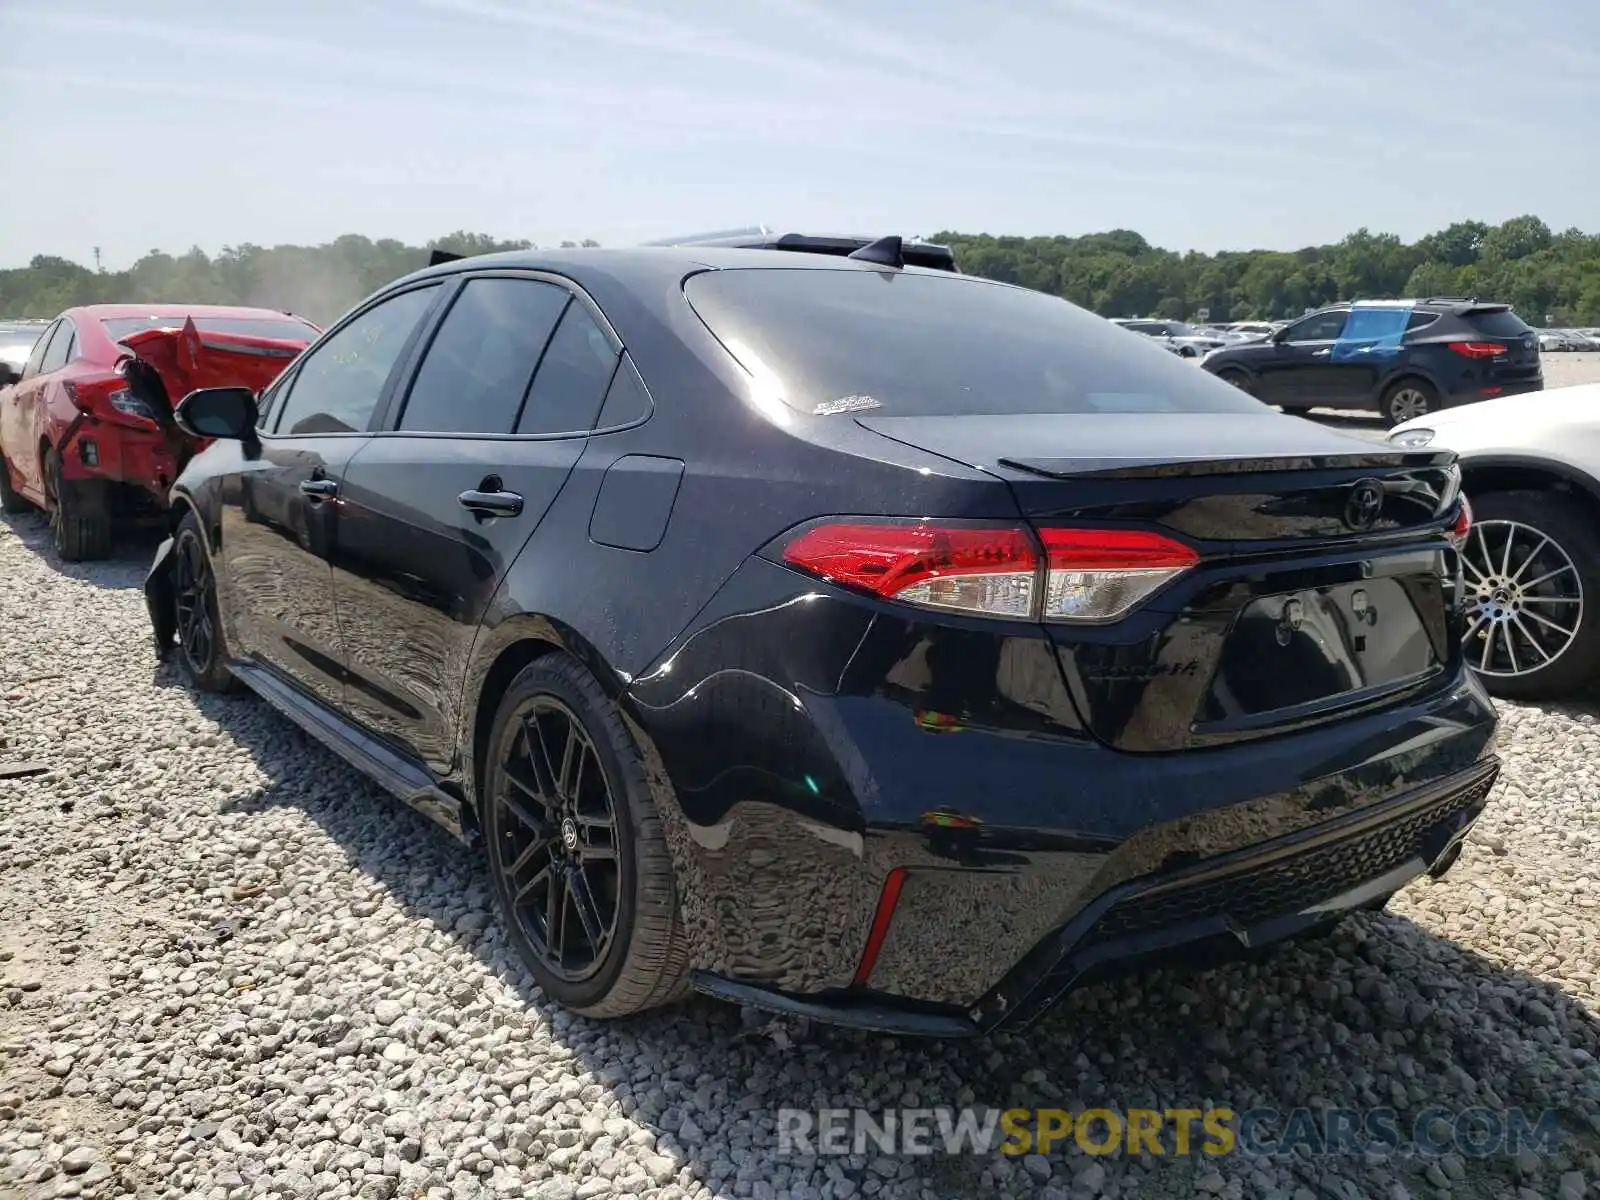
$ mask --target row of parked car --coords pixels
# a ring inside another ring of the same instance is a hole
[[[1029,1024],[1082,978],[1176,950],[1221,953],[1314,931],[1454,862],[1498,772],[1489,685],[1510,695],[1575,684],[1595,671],[1598,462],[1574,466],[1594,394],[1488,400],[1465,389],[1379,445],[1273,409],[1247,393],[1297,341],[1268,339],[1237,387],[1061,299],[957,273],[946,251],[897,238],[812,238],[764,231],[627,250],[535,250],[437,262],[380,290],[323,332],[282,313],[209,309],[79,308],[56,319],[0,401],[5,506],[49,509],[64,555],[103,552],[98,522],[128,498],[156,497],[169,527],[144,585],[157,652],[203,691],[243,686],[484,855],[511,940],[548,996],[589,1017],[618,1017],[669,1002],[687,990],[879,1030],[958,1036]],[[1337,312],[1386,348],[1416,327],[1484,375],[1510,347],[1501,307],[1406,308],[1399,332],[1350,305]]]
[[[1549,328],[1540,330],[1538,336],[1540,349],[1545,352],[1600,352],[1600,327],[1567,329]]]

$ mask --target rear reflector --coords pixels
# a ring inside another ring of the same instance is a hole
[[[887,936],[889,929],[907,873],[905,867],[898,867],[891,870],[885,880],[866,944],[853,981],[858,986],[865,986],[868,982]]]
[[[1115,620],[1200,560],[1191,546],[1145,530],[1046,528],[1036,533],[1028,528],[922,520],[829,522],[807,528],[783,546],[782,557],[787,564],[834,583],[923,608],[1016,619],[1097,622]]]
[[[1457,354],[1470,359],[1490,359],[1507,353],[1507,347],[1502,344],[1490,342],[1483,342],[1466,341],[1445,343]]]

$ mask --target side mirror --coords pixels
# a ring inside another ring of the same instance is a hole
[[[21,380],[21,371],[8,362],[0,362],[0,387],[13,385]]]
[[[195,390],[186,395],[176,408],[174,415],[179,427],[191,435],[204,438],[218,438],[254,442],[258,411],[254,393],[246,387],[215,387]]]

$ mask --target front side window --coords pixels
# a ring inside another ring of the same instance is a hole
[[[375,304],[300,358],[277,422],[277,433],[298,436],[366,431],[391,374],[410,337],[438,295],[438,284],[407,291]]]
[[[1336,309],[1312,315],[1289,327],[1283,340],[1290,342],[1316,342],[1337,340],[1342,334],[1349,316],[1348,310]]]
[[[564,287],[532,279],[480,278],[466,282],[432,340],[413,381],[398,426],[401,431],[511,434],[536,369],[570,296]]]
[[[689,277],[683,290],[695,311],[747,372],[760,392],[803,414],[851,419],[861,416],[1005,415],[1113,412],[1260,412],[1260,402],[1170,354],[1153,348],[1092,313],[1048,294],[947,273],[765,267],[705,271]]]

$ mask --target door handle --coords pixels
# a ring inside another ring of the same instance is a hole
[[[1331,356],[1331,348],[1324,348],[1313,351],[1313,357],[1323,358]]]
[[[313,478],[299,482],[299,489],[302,494],[313,499],[324,499],[333,497],[338,494],[339,488],[337,481],[325,478]]]
[[[480,518],[499,517],[515,517],[521,514],[524,504],[522,495],[502,490],[470,490],[459,494],[458,501],[460,505]]]

